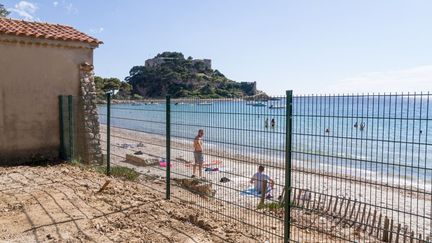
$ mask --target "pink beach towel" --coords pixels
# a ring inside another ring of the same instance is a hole
[[[161,161],[159,162],[160,166],[161,167],[167,167],[167,162],[165,161]],[[170,163],[170,167],[174,166],[172,165],[174,164]]]

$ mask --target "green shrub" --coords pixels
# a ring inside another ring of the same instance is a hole
[[[139,173],[132,169],[126,167],[120,166],[115,166],[111,167],[111,176],[128,180],[133,181],[137,180],[138,176],[139,178]],[[93,168],[95,171],[100,173],[102,174],[106,174],[107,167],[105,166],[97,166]]]

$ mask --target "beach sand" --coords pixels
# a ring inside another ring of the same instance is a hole
[[[351,176],[314,170],[301,167],[302,161],[294,161],[295,166],[292,172],[292,186],[296,188],[307,189],[315,196],[314,192],[335,196],[339,198],[350,199],[368,205],[373,205],[372,209],[394,220],[395,225],[400,222],[402,229],[407,228],[408,232],[412,231],[426,235],[431,234],[431,206],[431,195],[426,193],[418,193],[374,183],[365,179],[359,181],[353,181]],[[276,184],[272,193],[274,198],[266,202],[276,201],[282,192],[285,178],[285,171],[283,167],[263,156],[250,158],[247,153],[243,154],[228,152],[221,147],[209,146],[205,151],[205,161],[210,164],[215,161],[221,161],[220,164],[209,165],[209,167],[216,167],[221,171],[211,172],[202,172],[205,179],[213,183],[213,187],[216,191],[215,199],[222,203],[234,203],[240,207],[251,208],[256,208],[259,202],[259,197],[241,195],[241,191],[251,187],[250,178],[256,171],[259,164],[267,166],[265,172],[275,180]],[[164,136],[157,135],[117,128],[111,128],[111,148],[113,164],[131,167],[141,173],[156,176],[161,178],[165,177],[165,168],[157,166],[147,166],[143,167],[131,165],[125,161],[125,155],[140,151],[149,158],[164,158],[166,154],[166,142]],[[188,163],[193,161],[193,152],[192,142],[173,138],[171,142],[171,155],[172,161],[171,178],[189,178],[192,174],[192,166]],[[269,216],[269,224],[279,225],[284,221]],[[102,145],[105,149],[105,126],[101,126]],[[226,177],[231,180],[226,183],[219,182],[222,177]],[[145,147],[136,147],[141,141]],[[314,197],[310,200],[316,203],[318,198]],[[343,235],[354,233],[347,230]],[[245,222],[252,221],[245,218]]]

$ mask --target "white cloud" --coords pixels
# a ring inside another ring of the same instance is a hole
[[[22,17],[26,20],[31,20],[29,21],[35,20],[35,16],[34,15],[38,9],[39,9],[37,5],[33,3],[25,1],[20,1],[19,3],[14,6],[14,8],[8,9],[8,10],[17,14]]]
[[[59,6],[60,7],[64,9],[65,9],[68,14],[78,14],[78,8],[75,7],[72,2],[70,2],[65,0],[57,1],[58,0],[52,2],[52,3],[55,8]]]
[[[104,29],[103,27],[98,27],[100,28],[92,29],[88,30],[90,31],[90,33],[96,34],[97,33],[101,33],[105,30]]]
[[[65,8],[69,14],[76,14],[78,13],[78,9],[71,3],[67,3],[66,5],[65,3]]]
[[[328,86],[325,91],[327,93],[382,93],[399,92],[432,91],[432,65],[426,65],[400,70],[387,71],[383,72],[374,72],[361,75],[343,80],[341,82]]]

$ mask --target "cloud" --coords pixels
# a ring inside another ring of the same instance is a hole
[[[104,29],[103,27],[98,27],[100,28],[92,29],[88,30],[90,31],[90,33],[96,34],[97,33],[101,33],[105,30]]]
[[[22,17],[26,20],[31,20],[29,21],[35,20],[35,16],[34,15],[38,9],[39,9],[37,5],[33,3],[25,1],[20,1],[19,3],[14,6],[14,8],[8,9],[8,10],[17,14]]]
[[[55,8],[59,6],[60,6],[64,9],[65,9],[68,14],[78,14],[79,11],[78,10],[71,2],[64,0],[60,0],[62,1],[53,1],[52,3]]]
[[[345,79],[338,83],[328,86],[325,92],[328,93],[385,93],[395,92],[402,93],[400,92],[425,91],[432,91],[432,65],[425,65],[406,69],[380,72],[367,73],[354,77]]]
[[[78,14],[78,9],[71,3],[66,3],[65,6],[65,8],[69,14]]]

